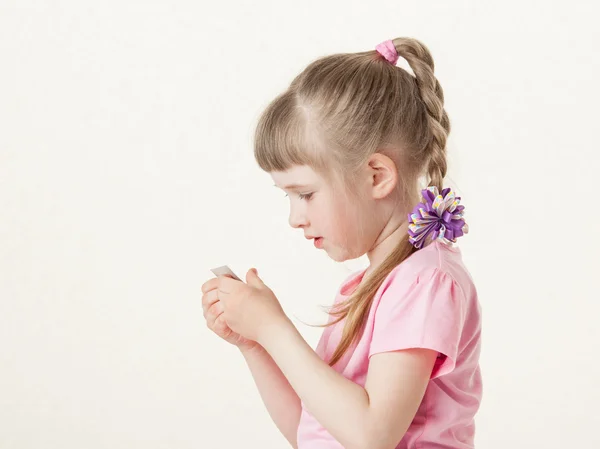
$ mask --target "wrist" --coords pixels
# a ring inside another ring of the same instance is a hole
[[[275,320],[261,327],[260,331],[257,337],[257,341],[259,345],[268,351],[269,346],[280,339],[284,333],[297,330],[291,321],[286,315],[282,315],[279,319]]]
[[[264,348],[257,342],[253,342],[255,343],[251,345],[246,345],[238,346],[238,348],[240,352],[244,357],[252,355],[257,353],[264,352]]]

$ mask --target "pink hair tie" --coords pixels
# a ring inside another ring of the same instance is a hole
[[[376,46],[376,51],[386,58],[385,59],[393,65],[397,65],[396,64],[399,58],[399,56],[395,47],[392,40],[386,40]]]

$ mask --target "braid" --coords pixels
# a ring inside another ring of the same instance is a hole
[[[442,87],[434,75],[434,61],[427,47],[416,39],[408,38],[396,38],[393,42],[399,55],[406,59],[415,75],[417,86],[428,116],[432,138],[430,143],[424,150],[427,154],[428,160],[427,171],[430,181],[429,186],[437,186],[440,192],[443,188],[443,182],[447,172],[446,145],[451,126],[448,115],[444,109],[444,97]]]

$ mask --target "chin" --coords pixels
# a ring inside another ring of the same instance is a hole
[[[329,252],[329,250],[327,253],[329,257],[333,260],[337,262],[346,262],[344,261],[355,259],[363,255],[361,254],[357,256],[347,251],[333,251]]]
[[[340,257],[339,255],[333,254],[328,254],[330,258],[336,262],[340,263],[345,261],[349,259],[346,257]]]

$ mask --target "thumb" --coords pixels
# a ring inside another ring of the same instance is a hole
[[[252,268],[247,272],[246,279],[247,284],[258,287],[264,285],[262,281],[258,275],[258,272],[256,268]]]

